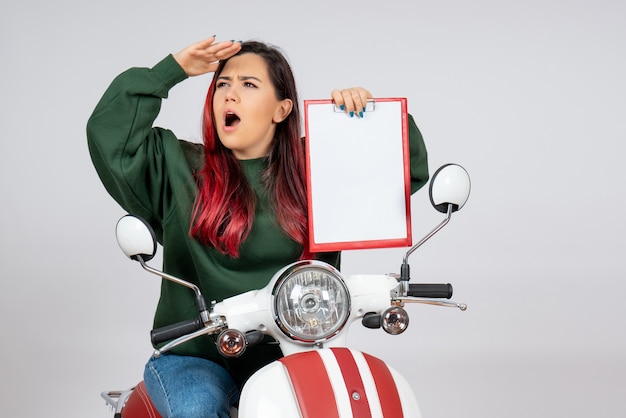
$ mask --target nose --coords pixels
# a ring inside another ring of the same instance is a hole
[[[227,102],[229,101],[236,102],[238,101],[238,97],[237,93],[234,88],[233,89],[232,87],[228,89],[226,93],[225,98]]]

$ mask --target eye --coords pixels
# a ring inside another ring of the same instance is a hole
[[[227,87],[228,85],[229,84],[223,81],[219,82],[216,83],[216,88],[218,88]]]
[[[244,86],[250,88],[254,88],[258,87],[253,83],[248,81],[246,82],[244,82]]]

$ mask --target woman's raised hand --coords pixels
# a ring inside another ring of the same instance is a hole
[[[361,87],[352,87],[354,88],[336,89],[331,92],[331,96],[336,106],[343,110],[351,116],[358,115],[359,117],[363,117],[367,104],[368,99],[372,99],[373,97],[369,91]]]
[[[205,40],[189,45],[174,55],[172,55],[188,76],[196,76],[216,71],[220,60],[224,60],[229,58],[236,54],[241,48],[240,42],[229,41],[215,42],[215,35]]]

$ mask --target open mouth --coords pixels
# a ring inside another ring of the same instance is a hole
[[[240,119],[235,113],[231,112],[227,112],[225,116],[225,126],[229,127],[236,126],[240,121]]]

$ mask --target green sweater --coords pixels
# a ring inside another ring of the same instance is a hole
[[[167,97],[169,90],[188,77],[170,54],[152,68],[132,68],[116,77],[97,105],[87,124],[88,145],[93,163],[107,191],[128,212],[142,217],[151,224],[163,249],[163,271],[198,285],[208,302],[214,300],[219,301],[230,296],[265,286],[277,270],[299,258],[302,248],[288,237],[277,225],[266,201],[267,195],[261,192],[259,174],[265,167],[265,158],[240,161],[246,177],[256,194],[257,204],[252,230],[240,249],[240,258],[230,258],[190,237],[189,232],[192,209],[197,189],[194,175],[204,164],[203,145],[179,140],[171,131],[153,126],[163,99]],[[274,344],[262,344],[247,351],[241,359],[226,362],[217,352],[211,339],[207,337],[190,341],[173,350],[175,354],[199,356],[224,364],[238,380],[242,380],[256,369],[280,355],[280,350]],[[155,328],[192,318],[197,315],[193,292],[182,286],[163,280],[154,322]],[[413,193],[428,181],[427,155],[421,134],[410,116],[409,123],[412,188]],[[340,253],[324,253],[317,256],[339,268]]]

